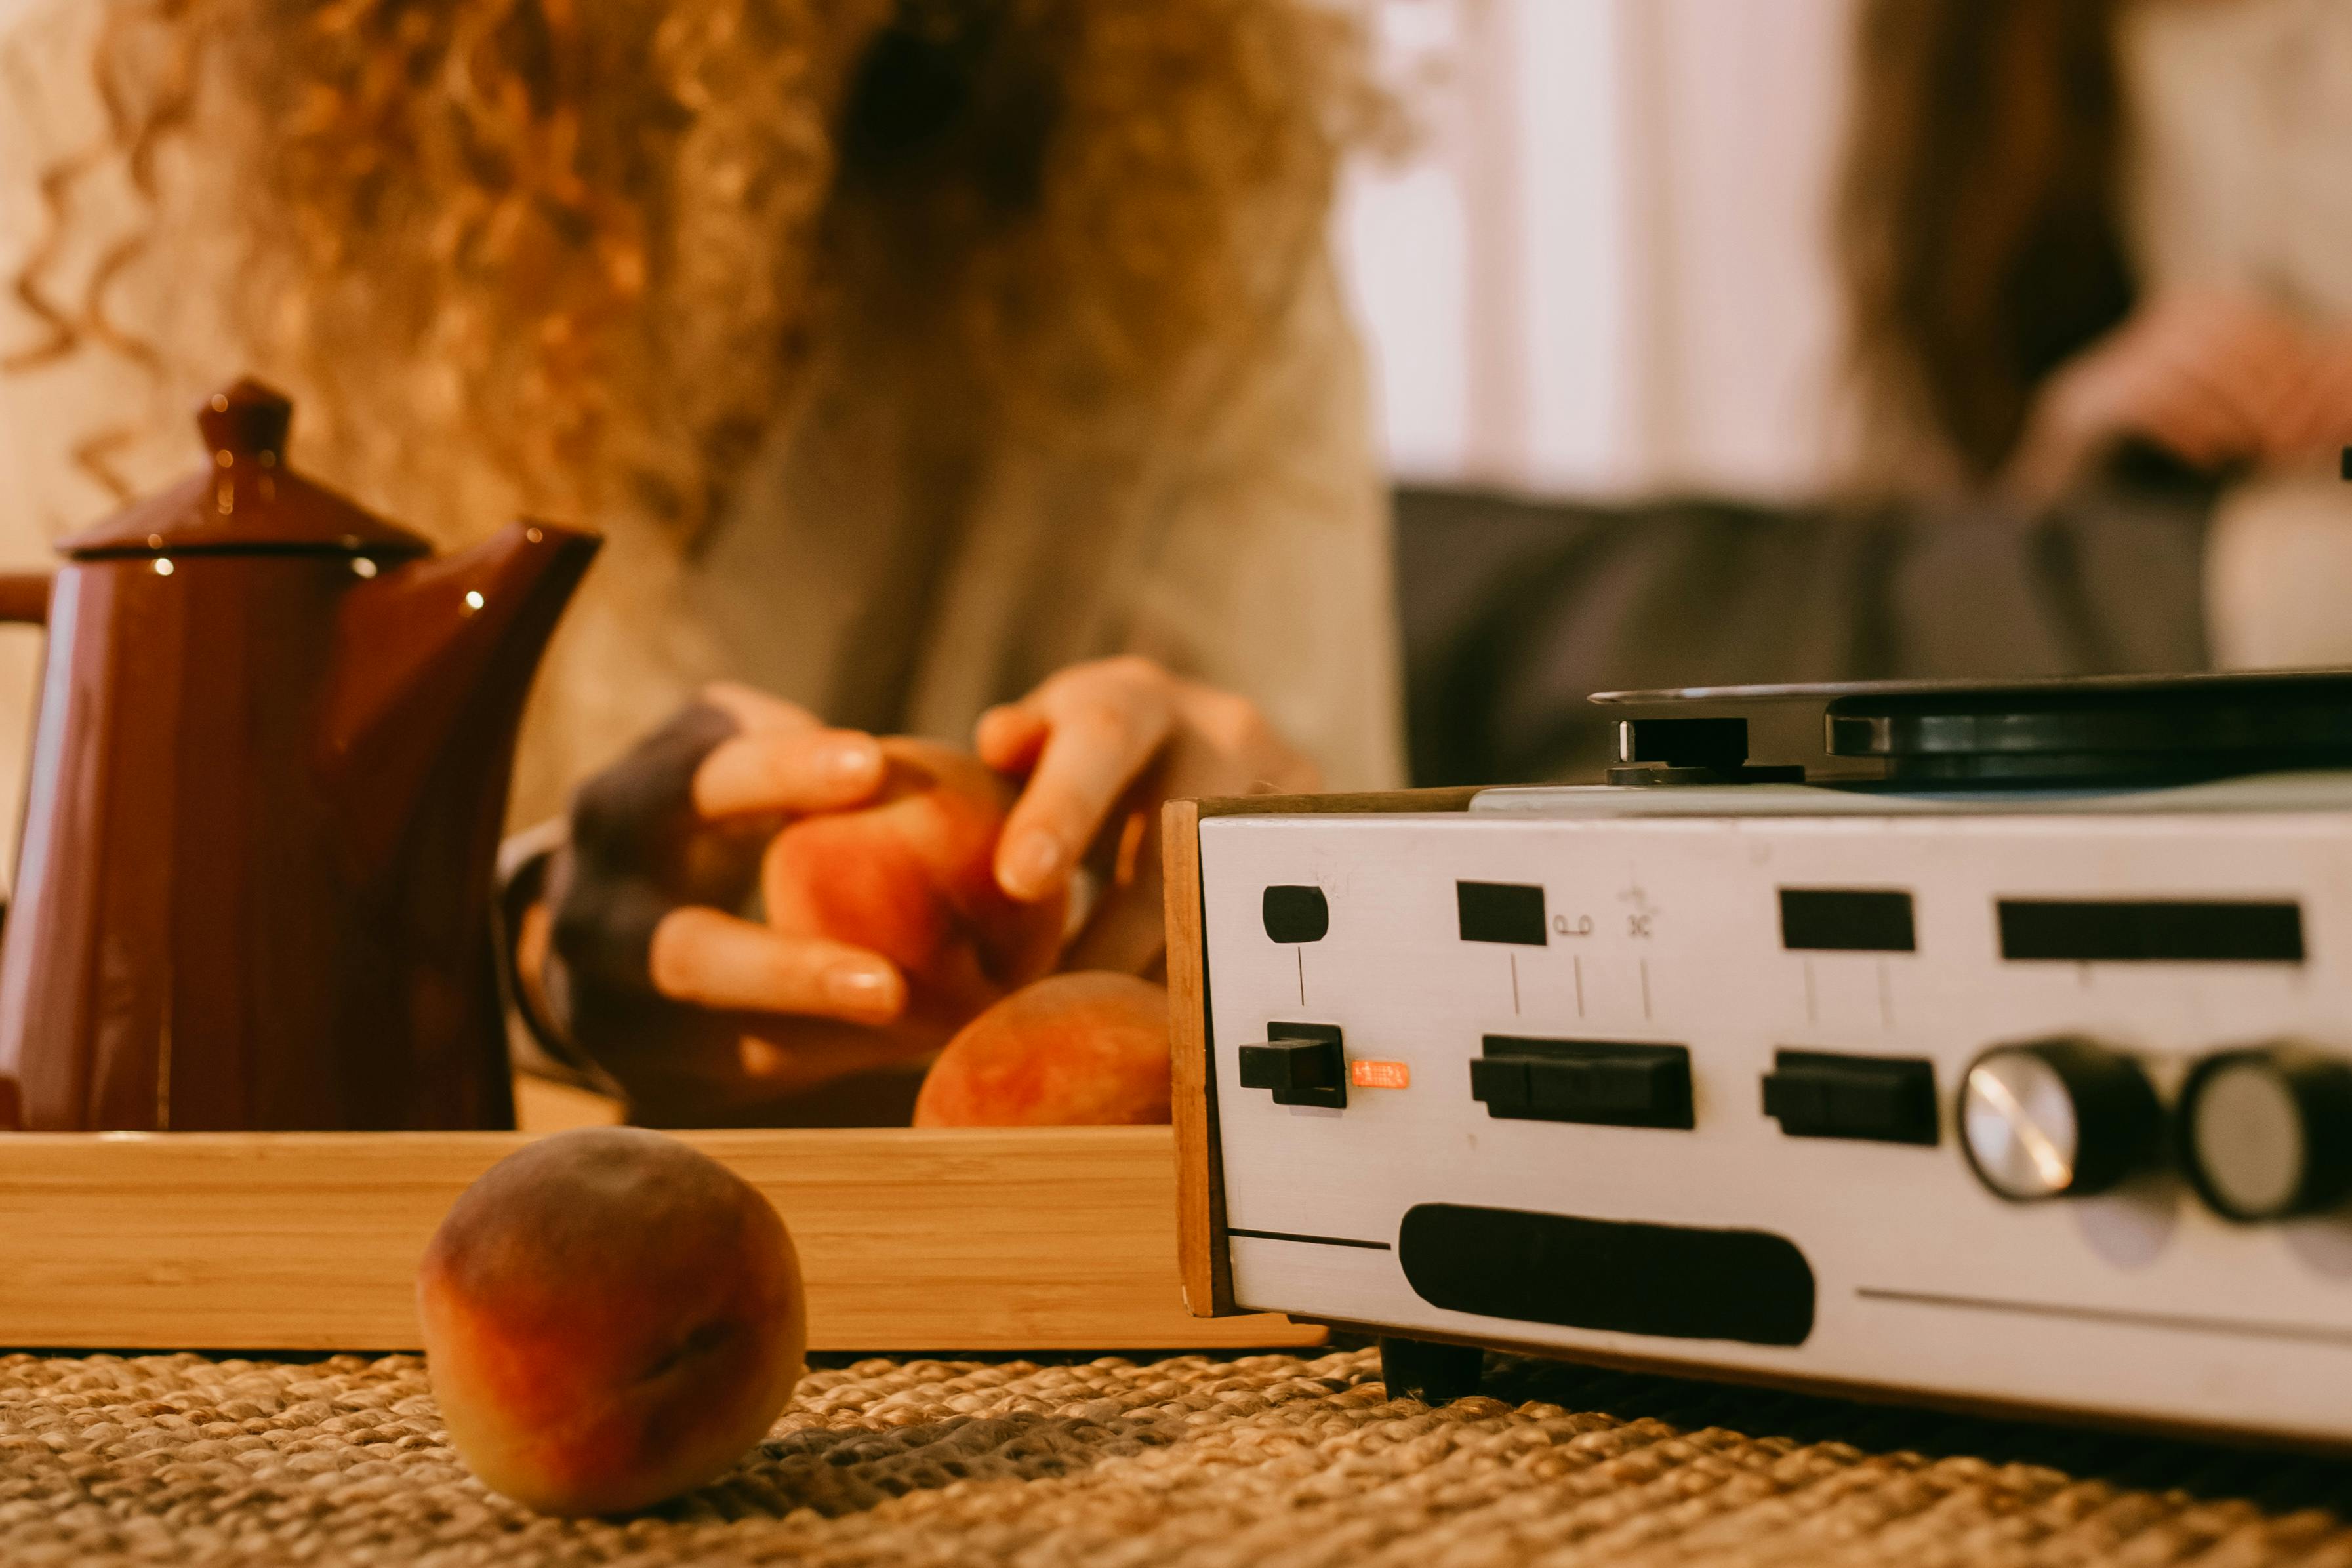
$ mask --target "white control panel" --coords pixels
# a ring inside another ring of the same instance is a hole
[[[2327,1099],[2352,1056],[2352,811],[2259,809],[2261,793],[2186,794],[2169,810],[1884,808],[1798,790],[1542,792],[1465,814],[1235,816],[1203,821],[1200,843],[1216,1126],[1235,1304],[1349,1322],[1944,1396],[2336,1440],[2352,1439],[2352,1213],[2329,1173],[2352,1157],[2352,1111]],[[2216,1074],[2198,1128],[2177,1124],[2185,1085],[2223,1052],[2242,1070]],[[2339,780],[2270,800],[2324,800]]]

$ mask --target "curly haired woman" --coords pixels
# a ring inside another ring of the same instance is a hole
[[[1374,120],[1345,21],[1302,0],[0,0],[0,265],[17,280],[13,312],[0,308],[0,443],[17,446],[0,535],[17,555],[185,465],[184,406],[247,368],[299,394],[304,465],[454,543],[521,511],[593,519],[612,542],[542,680],[517,776],[518,819],[549,818],[584,779],[691,835],[857,799],[882,777],[873,731],[966,741],[1025,784],[1000,848],[998,880],[1017,899],[1050,897],[1157,794],[1391,782],[1399,768],[1385,506],[1370,457],[1360,375],[1324,247],[1324,221],[1338,158]],[[593,899],[652,871],[557,852],[554,927],[633,948],[633,998],[566,984],[563,940],[548,964],[553,1021],[585,1040],[596,1009],[675,1040],[631,1090],[658,1119],[808,1114],[816,1080],[902,1058],[903,979],[878,956],[798,944],[681,895],[649,923],[640,896]],[[1088,962],[1148,967],[1157,940],[1156,889],[1147,875],[1105,897],[1077,946]],[[763,1019],[787,1041],[796,1020],[866,1043],[823,1057],[732,1050]]]

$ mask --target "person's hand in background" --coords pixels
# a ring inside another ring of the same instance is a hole
[[[2352,329],[2338,327],[2315,337],[2311,343],[2305,375],[2297,386],[2286,413],[2280,449],[2273,455],[2276,461],[2294,463],[2323,463],[2334,468],[2343,449],[2352,444]]]
[[[870,735],[825,728],[803,710],[744,687],[719,685],[578,791],[568,841],[550,870],[544,902],[525,919],[517,966],[550,1022],[628,1094],[636,1119],[676,1124],[726,1117],[732,1108],[783,1099],[840,1076],[904,1058],[938,1043],[895,1030],[908,1002],[905,977],[881,955],[824,939],[784,936],[740,914],[758,883],[762,853],[782,824],[794,816],[856,807],[873,796],[886,779],[883,747]]]
[[[2241,486],[2218,499],[2204,531],[2202,564],[2206,648],[2217,668],[2332,667],[2352,662],[2352,620],[2344,611],[2352,589],[2352,488],[2336,478],[2345,450],[2352,442],[2352,331],[2340,327],[2315,336],[2310,362],[2291,412],[2278,461],[2283,471],[2266,481]]]
[[[1171,798],[1313,790],[1320,782],[1314,763],[1282,739],[1250,699],[1173,674],[1148,658],[1127,656],[1078,664],[1055,674],[1025,698],[988,711],[976,727],[976,750],[989,766],[1026,781],[998,842],[998,883],[1013,898],[1034,902],[1064,889],[1081,864],[1092,866],[1100,877],[1101,897],[1064,957],[1064,967],[1146,972],[1158,968],[1165,946],[1159,842],[1160,806]]]
[[[2319,355],[2304,329],[2285,313],[2249,296],[2181,291],[2146,302],[2118,327],[2049,375],[2038,392],[2007,476],[2011,488],[2032,500],[2053,498],[2126,439],[2145,440],[2193,469],[2213,473],[2239,463],[2268,463],[2298,457],[2313,420],[2306,392]]]

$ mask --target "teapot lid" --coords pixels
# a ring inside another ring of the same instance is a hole
[[[248,378],[210,398],[196,416],[210,461],[207,470],[128,507],[115,517],[62,539],[58,548],[68,557],[301,549],[371,556],[430,554],[431,543],[420,535],[376,517],[346,497],[303,477],[284,465],[293,403],[286,395]]]

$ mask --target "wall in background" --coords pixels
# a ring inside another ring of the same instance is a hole
[[[1391,469],[1410,482],[1490,486],[1535,494],[1617,496],[1685,490],[1791,497],[1820,488],[1832,454],[1836,324],[1826,233],[1841,131],[1853,0],[1382,0],[1383,43],[1400,77],[1416,85],[1425,136],[1407,162],[1355,172],[1339,219],[1339,243],[1377,376]]]

